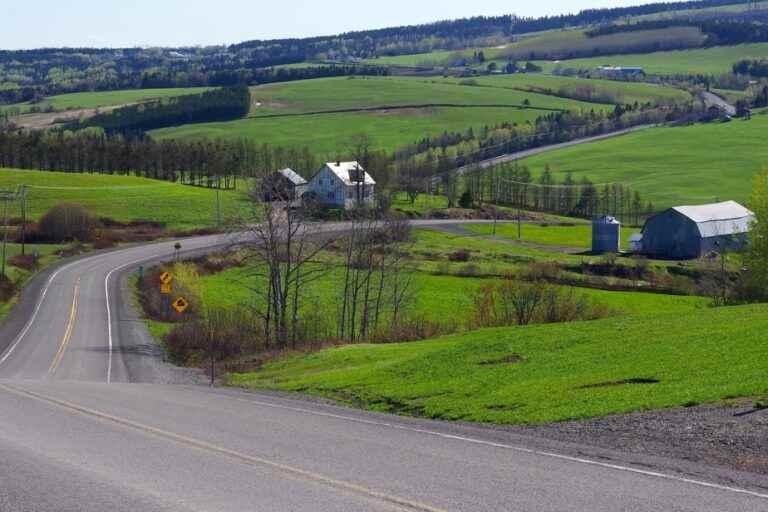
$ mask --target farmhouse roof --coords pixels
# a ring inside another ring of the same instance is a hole
[[[363,168],[359,163],[355,161],[350,162],[332,162],[326,163],[326,167],[332,172],[347,186],[351,186],[356,185],[359,181],[354,179],[356,171],[362,172],[363,176],[364,185],[375,185],[376,183],[373,179]]]
[[[692,206],[682,206],[671,209],[688,218],[697,224],[700,234],[704,238],[745,233],[749,231],[750,225],[755,219],[754,213],[735,201],[729,201],[720,203]]]
[[[296,172],[289,168],[285,168],[276,172],[280,174],[287,179],[293,184],[298,186],[307,184],[307,181]]]

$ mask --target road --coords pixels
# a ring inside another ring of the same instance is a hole
[[[768,511],[768,489],[744,482],[740,475],[681,463],[673,468],[640,456],[602,452],[512,434],[504,430],[368,413],[282,395],[195,386],[195,373],[164,364],[160,351],[147,336],[131,302],[127,279],[139,266],[173,257],[173,241],[91,255],[44,272],[33,281],[0,336],[0,511],[317,511],[596,511]],[[188,255],[230,242],[224,235],[183,240],[183,249]],[[443,226],[453,221],[431,221],[421,226]]]

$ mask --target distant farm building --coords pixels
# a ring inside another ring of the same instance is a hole
[[[288,202],[293,202],[301,199],[304,194],[308,189],[308,182],[293,170],[287,168],[275,172],[264,178],[261,184],[261,191],[263,200],[267,202],[283,201]]]
[[[603,74],[608,76],[625,77],[641,76],[645,74],[644,68],[640,67],[630,67],[620,66],[604,65],[597,68],[598,71]]]
[[[309,184],[309,193],[320,204],[327,207],[349,210],[361,207],[369,207],[374,205],[374,190],[376,183],[358,162],[335,162],[326,164],[312,179]]]
[[[754,213],[734,201],[696,206],[684,206],[672,208],[649,219],[642,230],[642,253],[653,257],[679,259],[694,259],[716,251],[742,249],[747,243],[747,234],[755,217]]]
[[[610,253],[620,253],[621,225],[619,221],[613,217],[605,215],[598,218],[593,221],[592,230],[593,235],[592,246],[592,252],[597,254]]]

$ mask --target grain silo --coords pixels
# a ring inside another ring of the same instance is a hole
[[[619,221],[613,217],[605,215],[597,218],[593,221],[592,228],[593,232],[592,241],[592,252],[597,254],[606,253],[616,253],[620,252],[621,229],[621,225]]]

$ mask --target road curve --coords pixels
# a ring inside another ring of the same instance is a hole
[[[0,511],[118,511],[288,511],[389,510],[414,511],[735,511],[768,510],[768,488],[735,486],[738,475],[682,465],[664,469],[660,462],[605,452],[584,453],[584,447],[567,446],[493,429],[374,414],[280,396],[188,385],[194,375],[164,363],[131,306],[127,278],[140,265],[173,257],[173,242],[163,242],[93,255],[64,264],[37,277],[0,336]],[[183,240],[184,252],[208,251],[231,240],[224,235]],[[454,221],[430,221],[418,225],[450,224]]]

